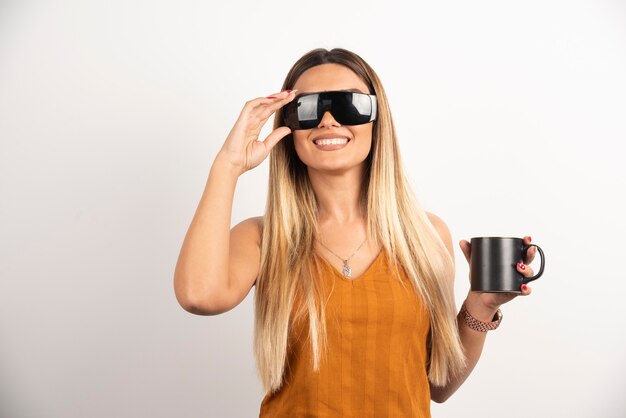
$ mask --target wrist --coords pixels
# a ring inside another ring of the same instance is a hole
[[[470,313],[469,309],[467,306],[467,299],[463,304],[459,313],[459,317],[461,321],[465,323],[466,326],[473,330],[481,332],[485,332],[497,329],[499,326],[502,319],[502,314],[498,308],[491,319],[488,320],[478,319],[482,317],[478,314],[479,318],[475,317],[474,314]]]
[[[236,166],[236,165],[229,161],[228,157],[222,149],[216,156],[213,163],[212,169],[215,168],[221,171],[227,171],[231,176],[238,177],[246,170],[242,170],[242,168]]]
[[[480,293],[470,291],[464,303],[467,309],[471,314],[475,318],[481,321],[490,322],[501,306],[498,304],[487,304],[483,302]]]

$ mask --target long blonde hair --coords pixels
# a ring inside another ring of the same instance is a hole
[[[453,288],[454,263],[445,245],[415,197],[405,175],[389,105],[382,85],[376,73],[360,56],[346,49],[336,48],[329,50],[318,48],[308,52],[294,64],[283,83],[282,90],[291,89],[303,71],[326,62],[344,65],[355,73],[369,86],[370,94],[377,95],[378,117],[373,123],[372,148],[366,160],[366,169],[361,189],[361,202],[367,218],[367,236],[386,250],[391,260],[396,260],[410,279],[414,289],[426,304],[430,317],[428,377],[432,385],[441,386],[466,364],[458,332]],[[283,385],[289,332],[295,321],[308,313],[313,370],[319,370],[321,354],[325,356],[327,347],[325,305],[320,282],[314,278],[320,270],[313,271],[314,240],[318,233],[317,202],[304,163],[298,158],[291,133],[277,143],[270,153],[269,188],[262,234],[260,270],[256,283],[255,298],[254,352],[258,374],[265,390],[275,392]],[[274,129],[285,125],[281,108],[275,114]],[[295,299],[302,300],[292,315]]]

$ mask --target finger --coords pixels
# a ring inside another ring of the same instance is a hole
[[[264,106],[259,106],[254,110],[259,112],[258,117],[264,120],[266,119],[277,110],[295,98],[297,90],[287,91],[287,90],[274,96],[274,98],[265,98],[269,101],[261,103]]]
[[[520,262],[521,263],[518,263],[516,267],[518,272],[519,272],[525,277],[531,277],[535,274],[534,273],[531,267],[525,264]]]
[[[290,93],[287,89],[283,91],[278,93],[275,93],[265,97],[259,97],[250,100],[246,102],[244,108],[248,113],[252,113],[255,110],[261,109],[275,104],[277,102],[284,100],[290,96],[294,96],[292,93],[298,91],[293,89]]]
[[[534,255],[535,250],[533,249],[536,247],[529,247],[526,252],[525,257],[525,263],[528,264],[533,260],[531,259],[527,259],[526,256],[527,258],[530,254],[532,248],[532,254]],[[523,239],[523,244],[526,248],[527,247],[531,244],[531,240],[532,240],[530,236],[524,236]]]
[[[529,247],[524,257],[524,262],[525,264],[529,264],[534,260],[536,253],[536,247],[532,246],[534,247]]]
[[[262,127],[267,121],[270,116],[279,108],[295,97],[294,92],[298,91],[296,89],[290,92],[286,90],[275,95],[274,98],[259,98],[247,101],[238,119],[244,123],[244,126],[251,126],[257,131],[255,135],[256,136]]]
[[[471,250],[471,244],[466,240],[460,240],[459,244],[464,255],[468,263],[470,262]]]
[[[522,284],[520,288],[521,294],[521,296],[527,296],[531,294],[532,290],[528,285],[524,284]]]
[[[291,130],[287,127],[283,126],[278,128],[271,133],[267,136],[263,143],[266,147],[266,151],[268,152],[283,138],[287,135],[291,133]]]
[[[280,92],[272,94],[264,98],[259,98],[262,99],[267,99],[269,100],[264,100],[261,102],[268,103],[272,103],[272,102],[277,100],[278,99],[284,99],[290,96],[292,96],[299,90],[296,89],[292,90],[284,90]]]

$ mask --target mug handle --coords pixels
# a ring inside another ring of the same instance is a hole
[[[544,270],[545,262],[544,254],[542,250],[539,246],[534,244],[530,244],[530,245],[524,248],[523,251],[523,255],[525,256],[527,252],[530,247],[536,247],[540,254],[541,262],[539,272],[534,275],[535,276],[528,277],[524,277],[523,280],[523,284],[526,284],[532,281],[537,279],[542,275]]]

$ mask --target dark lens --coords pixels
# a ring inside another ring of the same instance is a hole
[[[318,125],[321,120],[318,116],[318,93],[311,93],[298,96],[284,107],[284,112],[285,122],[288,127],[293,130],[310,129]]]
[[[285,121],[286,126],[293,130],[300,129],[298,120],[297,115],[297,99],[294,99],[282,108],[283,112],[283,116]]]
[[[322,114],[319,111],[319,94],[315,93],[313,94],[303,95],[298,100],[298,109],[297,111],[300,129],[310,129],[316,127],[320,123]]]
[[[373,102],[376,98],[367,94],[341,91],[326,92],[303,94],[297,97],[291,102],[284,106],[284,116],[286,125],[292,130],[311,129],[319,125],[323,116],[326,111],[330,111],[333,117],[342,125],[358,125],[368,123],[372,118],[376,106]]]
[[[365,94],[346,92],[335,92],[333,96],[331,113],[338,122],[344,125],[357,125],[364,124],[369,122],[372,114],[372,109],[371,100],[369,96]]]

